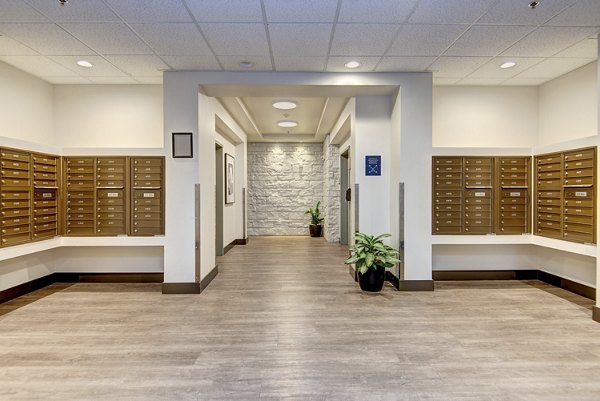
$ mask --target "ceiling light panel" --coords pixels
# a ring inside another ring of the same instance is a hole
[[[297,121],[293,120],[281,120],[277,122],[277,124],[278,126],[284,128],[293,128],[298,126],[298,125]]]
[[[279,100],[272,103],[272,106],[277,109],[282,110],[291,110],[296,108],[298,104],[294,101],[290,100]]]
[[[395,0],[380,0],[376,1],[368,0],[355,0],[351,1],[342,1],[342,5],[338,19],[338,22],[347,23],[396,23],[404,21],[410,14],[417,0],[405,0],[401,1]]]
[[[0,24],[0,32],[25,45],[42,54],[65,55],[95,55],[96,53],[55,24]]]
[[[224,24],[202,23],[200,25],[210,44],[217,55],[237,56],[250,55],[260,55],[269,56],[269,51],[265,29],[263,24],[250,24],[244,23],[232,24],[228,23]]]
[[[469,0],[421,0],[414,12],[409,19],[409,22],[414,23],[473,23],[488,9],[494,0],[481,0],[477,1]]]
[[[337,24],[331,48],[330,54],[334,56],[352,56],[358,54],[366,56],[380,56],[387,50],[400,25],[392,24]]]
[[[500,53],[525,36],[534,30],[534,27],[514,26],[473,26],[460,37],[444,54],[450,56],[494,56]]]
[[[263,22],[262,10],[260,0],[229,0],[225,1],[205,0],[187,1],[187,3],[196,20],[200,22]]]
[[[202,55],[213,54],[195,24],[191,23],[151,23],[149,24],[131,24],[132,29],[136,32],[160,55]]]
[[[64,24],[62,25],[66,30],[98,52],[102,54],[124,54],[128,55],[137,54],[153,54],[152,50],[128,27],[122,23],[103,23],[101,24]]]
[[[295,56],[299,54],[310,56],[327,56],[330,36],[333,24],[285,24],[273,23],[268,26],[270,36],[271,44],[274,56]]]
[[[66,5],[61,7],[58,1],[54,0],[27,0],[28,3],[53,21],[58,23],[67,22],[110,22],[119,21],[118,16],[114,14],[106,5],[103,1],[83,0],[75,0],[69,1]]]
[[[296,0],[264,0],[265,9],[268,22],[284,22],[288,23],[299,22],[313,22],[332,23],[334,19],[338,4],[338,0],[304,0],[300,1]]]
[[[427,24],[423,25],[408,24],[403,26],[399,34],[395,39],[387,55],[394,56],[438,56],[454,42],[467,28],[467,26],[461,25],[431,25]]]
[[[173,0],[152,0],[134,1],[112,0],[103,0],[121,17],[126,21],[131,22],[191,22],[192,19],[181,1]],[[195,2],[187,2],[190,4]]]

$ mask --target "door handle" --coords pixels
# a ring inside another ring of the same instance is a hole
[[[345,200],[348,202],[352,201],[351,200],[351,188],[348,188],[346,191],[345,196]]]

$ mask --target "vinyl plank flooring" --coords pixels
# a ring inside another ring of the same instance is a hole
[[[201,295],[162,295],[160,284],[56,284],[0,306],[0,400],[244,400],[259,401],[292,400],[315,401],[354,400],[469,401],[600,400],[600,325],[592,321],[589,300],[537,281],[436,282],[436,292],[397,292],[388,284],[380,294],[362,294],[343,263],[348,248],[327,243],[321,238],[295,237],[255,237],[245,246],[237,246],[218,260],[220,274]]]

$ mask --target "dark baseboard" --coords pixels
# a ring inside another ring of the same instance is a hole
[[[243,238],[245,239],[236,239],[235,241],[236,245],[247,245],[248,241],[248,238]]]
[[[229,244],[224,247],[223,251],[223,255],[227,254],[237,243],[237,240],[234,240]]]
[[[203,292],[214,279],[218,274],[218,265],[216,265],[208,274],[205,278],[201,280],[200,285],[200,292]]]
[[[2,291],[0,291],[0,303],[3,303],[56,283],[75,283],[79,282],[96,283],[162,283],[164,277],[164,273],[86,273],[82,274],[76,273],[54,273]]]
[[[354,280],[356,283],[358,280],[357,273],[355,269],[354,269],[352,265],[349,265],[349,273],[350,275]]]
[[[558,287],[585,297],[594,300],[596,299],[596,292],[595,288],[581,284],[565,278],[560,277],[550,273],[538,270],[517,270],[495,271],[485,271],[480,270],[476,271],[433,271],[433,279],[436,281],[453,281],[476,280],[539,280],[548,284]]]
[[[594,306],[593,307],[593,320],[600,323],[600,307]]]
[[[400,281],[398,277],[397,277],[389,271],[386,271],[385,278],[385,280],[389,282],[398,290]]]
[[[162,294],[200,294],[200,283],[191,282],[193,283],[162,283]]]
[[[434,280],[399,280],[398,287],[398,291],[434,291]]]

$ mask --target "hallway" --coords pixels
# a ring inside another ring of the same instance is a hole
[[[201,295],[161,295],[160,284],[93,284],[55,285],[0,306],[0,399],[5,400],[332,400],[513,400],[598,400],[600,393],[600,326],[590,319],[592,301],[537,282],[512,281],[436,283],[436,292],[402,293],[387,285],[381,294],[363,294],[353,282],[343,261],[348,251],[343,247],[326,243],[322,238],[296,237],[252,237],[247,246],[237,246],[219,260],[219,275]]]

